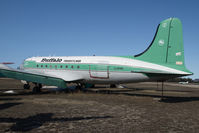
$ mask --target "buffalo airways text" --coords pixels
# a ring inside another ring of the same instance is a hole
[[[80,60],[65,60],[58,58],[44,58],[40,61],[43,62],[52,63],[50,62],[55,63],[61,62],[64,61],[62,62],[73,63],[79,63],[82,61]]]

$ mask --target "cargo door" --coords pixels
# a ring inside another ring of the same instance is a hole
[[[90,65],[89,68],[89,73],[91,78],[108,79],[109,79],[109,67],[104,65]]]

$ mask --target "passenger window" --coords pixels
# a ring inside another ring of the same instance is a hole
[[[62,68],[62,65],[59,67]]]
[[[37,69],[39,66],[40,65],[37,65]]]
[[[70,67],[73,68],[73,65]]]
[[[44,66],[47,68],[47,65]]]
[[[57,65],[55,65],[55,69],[57,69]]]
[[[77,66],[78,70],[80,67],[81,66]]]
[[[43,65],[40,66],[43,67]]]
[[[68,68],[67,64],[65,67],[66,68]]]

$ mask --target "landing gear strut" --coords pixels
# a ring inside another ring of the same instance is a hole
[[[162,85],[161,83],[161,100],[164,100],[164,81],[161,81]],[[158,88],[158,82],[160,81],[157,81],[157,90]]]
[[[35,87],[32,89],[33,93],[40,93],[41,92],[42,84],[35,83]]]
[[[77,83],[76,90],[83,91],[85,91],[89,88],[94,88],[95,86],[95,84],[89,84]]]
[[[77,86],[74,88],[78,91],[81,91],[83,87],[83,84],[77,83]]]
[[[164,88],[164,81],[162,81],[162,91],[161,100],[163,100],[163,96]]]

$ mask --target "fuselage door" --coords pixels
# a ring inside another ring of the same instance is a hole
[[[91,65],[90,64],[89,69],[90,78],[94,78],[105,79],[109,79],[109,67],[106,65],[101,66],[103,65]]]

